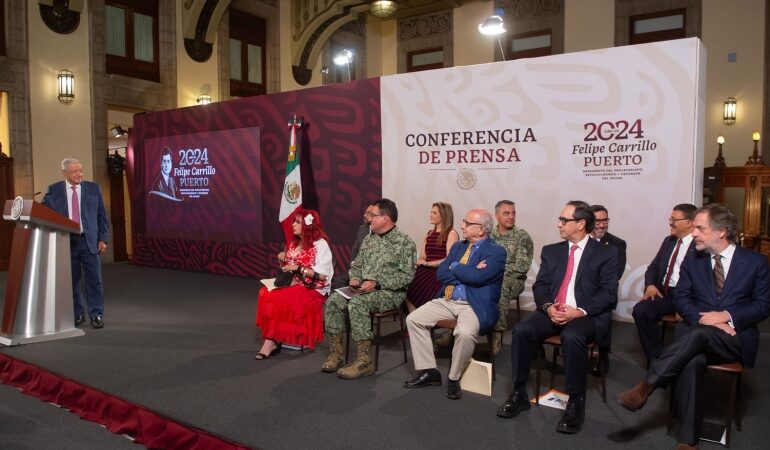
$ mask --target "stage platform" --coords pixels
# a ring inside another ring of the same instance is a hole
[[[401,385],[413,375],[412,364],[402,365],[400,346],[392,333],[381,348],[380,371],[374,376],[350,382],[319,371],[328,348],[325,342],[313,352],[285,351],[270,360],[254,361],[258,336],[254,322],[258,282],[254,280],[133,266],[129,264],[104,264],[106,298],[105,329],[96,330],[84,326],[85,336],[0,349],[1,354],[126,401],[175,422],[246,447],[268,449],[329,448],[550,448],[591,449],[620,447],[627,449],[675,448],[676,437],[666,435],[667,392],[658,390],[642,412],[629,413],[616,403],[614,397],[643,377],[643,359],[632,324],[616,323],[610,372],[607,379],[608,404],[602,403],[597,379],[589,376],[585,427],[578,435],[561,435],[554,431],[562,411],[545,407],[533,408],[512,420],[499,419],[494,413],[511,389],[509,345],[497,357],[497,377],[491,398],[467,392],[459,402],[446,399],[446,386],[409,390]],[[767,322],[763,324],[758,367],[744,374],[744,408],[743,431],[733,431],[731,448],[762,448],[764,426],[770,417],[770,390],[760,382],[770,374],[770,346]],[[26,423],[25,409],[13,407],[13,387],[1,386],[4,423]],[[83,421],[79,426],[92,426],[94,439],[67,448],[104,448],[104,429]],[[2,444],[23,431],[0,426],[0,448],[31,448]],[[34,409],[53,416],[73,414],[43,403]],[[726,385],[716,383],[708,398],[726,399]],[[6,273],[0,273],[0,300],[4,295]],[[446,378],[448,360],[439,358],[439,368]],[[126,438],[114,435],[122,449]],[[387,332],[395,332],[398,324],[390,323]],[[715,444],[703,443],[702,448],[720,448]],[[711,417],[717,408],[711,405],[707,414]],[[533,370],[529,392],[535,388]],[[40,420],[37,426],[48,427],[48,422]],[[564,381],[557,376],[557,387]]]

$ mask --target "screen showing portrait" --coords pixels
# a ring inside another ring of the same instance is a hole
[[[144,169],[147,182],[146,210],[147,232],[150,236],[166,238],[245,243],[260,243],[262,239],[261,207],[260,132],[259,127],[249,127],[151,138],[143,142],[147,157]]]

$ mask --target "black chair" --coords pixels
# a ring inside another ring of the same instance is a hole
[[[561,349],[561,335],[555,335],[546,339],[542,344],[554,346],[553,347],[551,366],[550,386],[548,390],[553,389],[555,382],[556,361]],[[536,405],[539,405],[539,398],[541,394],[541,370],[544,364],[540,363],[538,366],[536,373],[536,386],[535,390],[536,400]],[[600,372],[602,402],[606,403],[606,378],[603,365],[599,363]],[[598,351],[598,347],[593,342],[588,344],[589,359],[601,356]]]
[[[457,321],[450,319],[443,319],[445,320],[440,320],[436,323],[431,331],[432,335],[432,331],[438,328],[444,328],[450,330],[451,334],[457,325]],[[493,351],[493,343],[490,335],[487,335],[487,340],[488,350],[490,358],[490,362],[492,366],[492,376],[494,381],[496,375],[495,370],[495,355]],[[450,366],[451,364],[451,356],[450,358]]]
[[[370,314],[371,325],[374,331],[374,335],[373,344],[375,348],[375,371],[378,371],[379,352],[381,341],[381,321],[385,318],[392,317],[394,321],[398,319],[400,328],[400,337],[402,344],[404,360],[404,364],[408,363],[406,344],[406,332],[404,320],[404,315],[401,307],[379,312],[374,312]],[[349,363],[350,339],[350,324],[346,309],[346,334],[345,357],[345,363]]]

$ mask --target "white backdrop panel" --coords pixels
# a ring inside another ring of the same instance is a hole
[[[702,196],[705,50],[699,40],[695,38],[513,61],[389,76],[381,78],[382,118],[383,195],[396,201],[400,215],[398,225],[420,245],[429,226],[428,215],[432,202],[445,201],[454,205],[456,229],[468,209],[480,206],[492,210],[495,202],[506,197],[517,203],[517,225],[529,231],[535,244],[535,255],[522,301],[525,308],[533,308],[531,285],[537,273],[541,246],[560,240],[555,221],[566,201],[579,200],[606,205],[610,213],[610,231],[628,242],[628,261],[621,285],[617,317],[630,320],[630,309],[643,292],[643,273],[669,230],[667,220],[674,204],[686,202],[699,203]]]

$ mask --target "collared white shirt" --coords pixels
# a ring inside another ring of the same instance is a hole
[[[582,240],[577,243],[579,249],[576,249],[573,257],[574,261],[573,269],[567,290],[566,304],[576,309],[577,307],[574,290],[576,278],[576,276],[580,262],[582,258],[582,254],[586,247],[590,235],[586,235]],[[568,247],[567,245],[568,256],[574,243],[568,241]]]
[[[669,287],[675,287],[678,282],[681,265],[687,253],[687,249],[688,249],[693,239],[692,234],[689,234],[681,239],[682,242],[676,260],[669,282]],[[666,265],[667,268],[670,267],[671,261],[672,256],[673,258],[673,250]],[[665,282],[665,278],[666,274],[664,274],[664,279],[661,281]]]
[[[83,205],[82,200],[81,184],[74,185],[66,181],[65,180],[65,184],[67,188],[66,194],[69,216],[70,219],[79,223],[80,225],[80,233],[83,234],[82,213],[82,209]],[[76,218],[73,217],[72,198],[72,191],[73,186],[75,187],[75,191],[78,197],[78,202],[80,214],[80,217]]]

